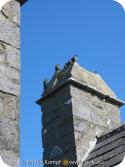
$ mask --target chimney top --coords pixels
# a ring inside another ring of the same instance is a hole
[[[100,97],[101,99],[117,105],[120,106],[124,105],[125,103],[117,98],[115,94],[104,81],[99,74],[98,74],[88,71],[80,66],[77,62],[77,56],[75,56],[72,58],[65,64],[63,69],[59,68],[61,66],[57,65],[56,68],[56,70],[51,80],[43,87],[45,88],[43,94],[43,95],[41,99],[37,101],[37,104],[41,104],[44,99],[45,99],[53,93],[59,90],[60,88],[69,83],[73,84],[78,87],[87,91],[95,95]],[[57,70],[57,66],[58,68],[60,70]],[[45,85],[45,83],[43,84]]]

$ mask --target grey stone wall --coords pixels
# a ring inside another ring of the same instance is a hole
[[[1,13],[0,11],[0,155],[2,158],[4,162],[13,167],[18,167],[19,165],[19,110],[20,88],[20,28],[19,30],[20,24],[20,4],[18,1],[12,0],[3,6]]]
[[[65,87],[55,94],[54,95],[54,96],[49,98],[43,103],[42,108],[43,113],[42,120],[43,127],[42,132],[42,136],[44,152],[43,153],[44,160],[50,160],[59,159],[67,158],[71,160],[76,160],[75,142],[74,133],[73,121],[72,112],[71,98],[70,91],[70,87]]]
[[[100,99],[99,97],[88,92],[80,89],[73,86],[71,86],[72,106],[72,110],[74,126],[74,130],[75,142],[76,147],[77,159],[79,162],[86,157],[83,156],[85,156],[89,149],[90,148],[91,150],[91,143],[94,143],[96,137],[100,137],[102,135],[107,133],[120,126],[121,124],[120,114],[119,107],[113,104],[112,104]]]
[[[44,152],[43,151],[44,160],[62,160],[62,163],[64,159],[81,162],[85,160],[85,159],[96,142],[96,138],[120,126],[121,125],[119,107],[115,105],[102,100],[98,96],[90,94],[91,93],[74,86],[71,84],[67,84],[56,92],[46,98],[42,103],[42,109],[43,113],[42,120],[43,127],[42,132],[42,136]]]

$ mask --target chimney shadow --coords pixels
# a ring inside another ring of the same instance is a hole
[[[77,161],[76,149],[74,131],[73,115],[72,110],[72,101],[70,93],[70,87],[68,84],[67,86],[62,88],[51,97],[51,96],[44,101],[43,100],[42,107],[42,113],[43,111],[42,118],[42,125],[43,127],[42,132],[43,150],[43,155],[44,167],[50,166],[54,167],[58,166],[62,167],[63,166],[76,166],[76,164],[72,164],[72,163]]]

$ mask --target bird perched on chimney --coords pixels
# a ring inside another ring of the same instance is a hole
[[[70,59],[66,64],[65,62],[64,69],[66,70],[68,66],[72,65],[73,64],[77,61],[77,55],[76,55]]]
[[[72,64],[73,63],[77,61],[77,55],[75,55],[71,60]]]
[[[47,79],[45,79],[43,83],[44,89],[46,89],[49,83],[49,80]]]
[[[61,71],[60,63],[59,65],[58,63],[55,67],[55,71],[57,72]]]

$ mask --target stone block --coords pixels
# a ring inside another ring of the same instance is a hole
[[[0,41],[4,41],[4,43],[6,43],[14,47],[19,49],[20,47],[20,36],[19,27],[14,23],[8,19],[5,18],[0,16]]]
[[[5,62],[6,48],[6,47],[1,41],[0,43],[0,64]]]
[[[0,150],[1,150],[5,149],[7,144],[3,137],[2,138],[2,134],[0,134]]]
[[[0,150],[0,154],[2,158],[3,162],[10,166],[15,167],[19,167],[19,159],[18,154],[9,150]]]
[[[20,72],[18,70],[11,67],[8,67],[8,65],[0,65],[0,90],[4,92],[7,92],[14,95],[19,96],[20,92],[20,88],[19,84],[20,78]]]
[[[12,67],[16,69],[20,70],[20,54],[19,50],[14,48],[11,46],[4,43],[0,42],[0,65],[9,65],[7,66]]]
[[[6,94],[0,92],[0,117],[9,118],[7,119],[13,120],[17,122],[19,121],[19,97],[17,97]]]
[[[17,153],[19,152],[19,128],[17,122],[8,119],[3,117],[0,117],[0,134],[1,142],[4,141],[2,142],[6,144],[1,146],[4,147],[6,148],[1,148],[5,150],[10,150]]]
[[[102,127],[100,128],[104,127],[106,131],[105,132],[105,133],[108,132],[113,129],[118,127],[121,123],[120,118],[120,112],[118,106],[116,106],[112,104],[105,102],[101,101],[97,96],[93,96],[93,95],[87,92],[86,92],[74,87],[71,87],[72,101],[73,112],[73,116],[84,120],[89,122],[93,124]]]
[[[4,5],[3,9],[2,7],[2,12],[5,17],[11,21],[18,25],[20,25],[20,3],[16,1],[10,0],[12,1],[10,1]]]

